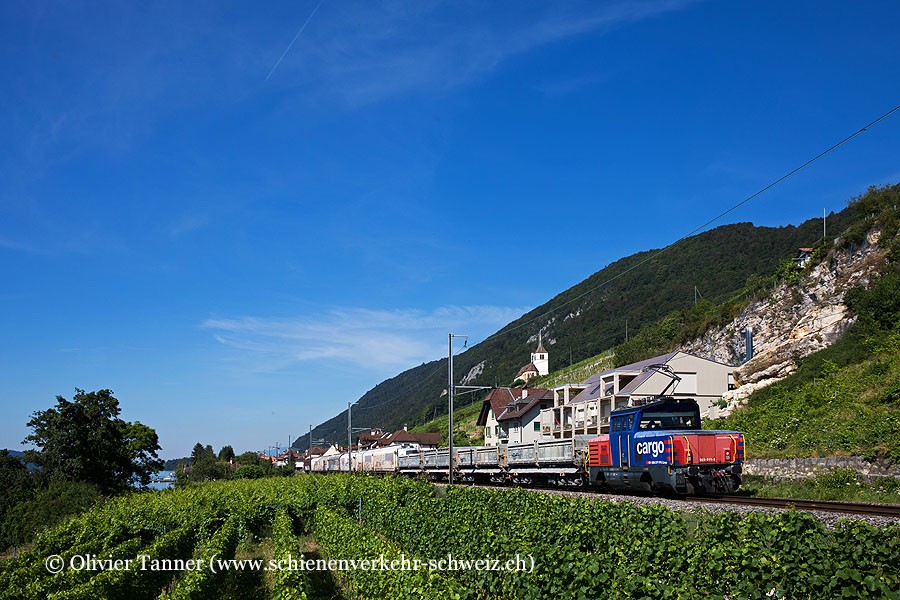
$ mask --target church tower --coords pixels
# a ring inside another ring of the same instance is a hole
[[[546,376],[549,372],[549,360],[547,351],[542,345],[540,332],[539,335],[539,343],[537,349],[531,353],[531,361],[538,371],[540,376]]]

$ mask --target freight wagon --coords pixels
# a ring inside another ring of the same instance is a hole
[[[699,407],[695,401],[662,397],[640,405],[612,411],[609,433],[594,437],[581,435],[562,440],[555,439],[496,446],[454,448],[452,465],[455,481],[470,483],[565,486],[699,494],[732,492],[740,485],[744,452],[743,436],[740,432],[701,430]],[[346,453],[312,460],[312,471],[355,471],[425,478],[434,481],[448,481],[451,465],[449,448],[422,449],[405,444],[352,453],[352,463]]]

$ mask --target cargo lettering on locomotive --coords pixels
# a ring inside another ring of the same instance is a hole
[[[635,452],[638,463],[642,462],[646,465],[665,465],[669,464],[670,457],[668,452],[671,448],[667,448],[665,440],[656,439],[658,440],[643,441],[637,442],[635,446]]]
[[[665,456],[665,443],[661,440],[656,441],[644,442],[637,443],[636,448],[636,452],[641,455],[651,454],[654,459],[661,455]]]

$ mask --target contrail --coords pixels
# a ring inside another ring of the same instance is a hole
[[[322,4],[323,0],[320,0],[296,34],[281,56],[276,62],[266,77],[265,81],[268,81],[271,76],[280,64],[286,55],[303,32]]]

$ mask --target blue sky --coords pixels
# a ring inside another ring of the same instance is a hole
[[[165,457],[185,456],[196,441],[243,450],[284,443],[346,407],[382,379],[445,353],[447,331],[467,333],[476,341],[623,255],[665,245],[900,103],[899,5],[894,2],[310,2],[248,3],[0,3],[0,63],[4,74],[0,105],[0,308],[0,447],[20,448],[29,415],[80,389],[113,388],[126,417],[157,428]],[[869,185],[900,181],[897,144],[900,116],[895,116],[727,218],[767,225],[794,223],[840,208]]]

